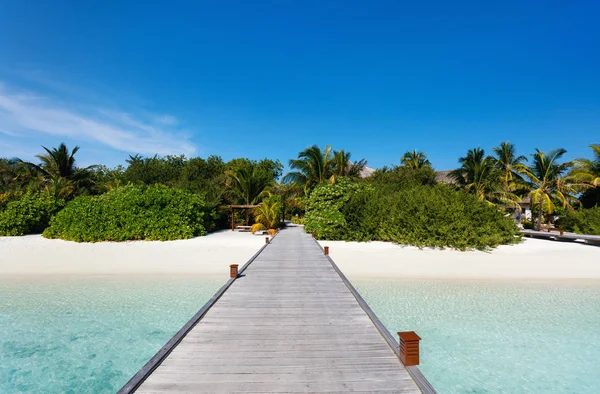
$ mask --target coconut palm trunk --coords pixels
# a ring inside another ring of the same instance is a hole
[[[536,230],[539,231],[541,230],[541,226],[543,218],[543,202],[544,201],[540,200],[539,205],[538,220],[536,226]]]

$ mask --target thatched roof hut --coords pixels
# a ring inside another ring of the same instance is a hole
[[[455,179],[450,176],[451,171],[453,170],[446,170],[442,171],[437,171],[436,174],[436,181],[440,183],[450,184],[454,184],[456,183]]]

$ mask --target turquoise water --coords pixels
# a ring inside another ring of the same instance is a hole
[[[600,282],[500,282],[413,280],[363,280],[352,282],[393,335],[398,331],[414,330],[422,337],[421,346],[422,352],[420,369],[440,393],[600,393]]]
[[[35,393],[113,393],[127,381],[225,282],[227,278],[170,278],[162,277],[130,278],[98,277],[93,279],[31,280],[10,281],[0,279],[0,393],[26,392]]]
[[[414,330],[423,337],[421,369],[440,393],[600,393],[600,283],[434,281],[430,280],[363,280],[352,282],[391,332]],[[98,277],[91,279],[0,281],[0,393],[24,392],[39,393],[112,393],[119,388],[205,303],[227,278],[163,277],[130,278]]]

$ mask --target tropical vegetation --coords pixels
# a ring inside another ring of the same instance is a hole
[[[127,185],[98,196],[78,196],[53,218],[43,233],[46,238],[57,238],[81,242],[142,240],[168,240],[183,239],[203,235],[215,227],[215,214],[207,205],[203,197],[181,189],[177,189],[162,185],[148,186]]]
[[[564,231],[575,232],[575,233],[595,235],[600,235],[600,206],[597,207],[586,209],[567,211],[561,216],[557,222],[558,228]]]
[[[20,236],[28,234],[41,233],[48,225],[52,217],[64,207],[65,203],[64,199],[57,199],[49,195],[37,192],[38,193],[26,193],[9,201],[6,198],[0,201],[0,236]]]
[[[591,147],[594,159],[587,159],[581,158],[574,161],[575,168],[575,172],[583,174],[583,177],[587,177],[587,181],[590,183],[591,187],[584,191],[580,198],[583,208],[590,208],[600,205],[600,144],[593,144],[589,146]]]
[[[458,169],[436,172],[425,152],[410,150],[401,155],[399,164],[370,170],[365,159],[353,161],[351,153],[343,149],[313,145],[301,151],[288,163],[290,171],[284,175],[282,164],[278,160],[238,158],[226,161],[219,157],[151,156],[131,155],[122,164],[111,168],[104,165],[79,166],[80,147],[69,148],[61,143],[55,148],[43,147],[35,162],[27,162],[17,158],[0,158],[0,235],[19,235],[44,232],[46,237],[85,241],[152,239],[163,240],[186,238],[238,224],[252,225],[254,230],[275,230],[286,220],[302,223],[319,238],[354,240],[379,240],[423,246],[484,249],[519,240],[518,229],[511,217],[527,208],[533,212],[533,226],[537,229],[560,218],[554,225],[571,231],[596,232],[597,207],[600,203],[600,145],[591,145],[593,158],[563,161],[565,149],[546,151],[537,149],[530,156],[519,154],[513,143],[503,141],[488,154],[480,147],[469,149],[458,161]],[[255,208],[236,210],[232,218],[230,205]]]
[[[361,172],[368,163],[363,159],[353,163],[350,159],[351,155],[343,150],[337,151],[333,151],[332,146],[326,146],[323,150],[315,144],[299,153],[297,159],[291,159],[288,164],[293,171],[285,175],[283,179],[283,183],[290,183],[295,185],[306,194],[307,194],[315,187],[324,183],[335,183],[337,178],[342,177],[359,178]]]
[[[424,185],[419,181],[396,190],[392,187],[378,188],[369,183],[355,183],[348,180],[344,180],[332,185],[323,184],[317,187],[309,197],[306,206],[307,210],[305,218],[306,230],[314,233],[316,238],[352,241],[387,241],[424,247],[449,247],[463,250],[472,248],[485,249],[502,244],[519,242],[518,230],[513,220],[507,217],[498,209],[469,194],[454,190],[446,185]],[[378,180],[380,186],[382,181]]]
[[[537,209],[537,216],[536,229],[539,230],[543,222],[544,213],[550,214],[555,212],[557,205],[569,209],[573,209],[573,204],[577,202],[577,194],[586,189],[588,185],[580,179],[585,176],[581,173],[569,172],[574,164],[570,162],[559,163],[560,158],[567,152],[563,149],[553,150],[545,153],[536,148],[536,152],[532,156],[532,165],[524,171],[529,180],[531,204]]]
[[[272,197],[274,198],[265,199],[258,207],[254,208],[253,214],[254,212],[255,223],[251,228],[252,234],[257,231],[268,230],[273,234],[273,231],[279,228],[281,223],[282,204],[279,197]]]
[[[431,167],[431,162],[427,159],[427,155],[423,152],[419,152],[415,150],[406,152],[402,157],[401,160],[402,165],[408,168],[413,169],[417,169],[427,167]]]
[[[597,178],[593,176],[594,161],[586,160],[560,162],[567,150],[559,149],[544,152],[538,149],[531,156],[531,162],[524,155],[517,155],[515,146],[509,142],[504,142],[492,150],[496,156],[485,155],[485,151],[479,147],[468,150],[466,156],[459,158],[460,168],[450,172],[456,187],[476,196],[480,199],[505,209],[521,211],[524,201],[530,202],[532,211],[536,213],[534,229],[540,230],[546,219],[550,219],[559,210],[572,210],[579,206],[586,191],[593,187]]]

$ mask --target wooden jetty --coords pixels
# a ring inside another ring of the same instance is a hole
[[[560,241],[582,241],[588,244],[593,245],[600,245],[600,236],[594,235],[589,235],[572,233],[556,231],[547,231],[525,230],[521,230],[522,234],[527,237],[538,238]]]
[[[368,306],[315,240],[300,227],[292,227],[282,231],[266,245],[239,271],[237,279],[233,277],[118,393],[221,392],[348,392],[436,393],[416,366],[405,366],[400,362],[398,344],[377,318]],[[237,267],[232,267],[234,277]]]

